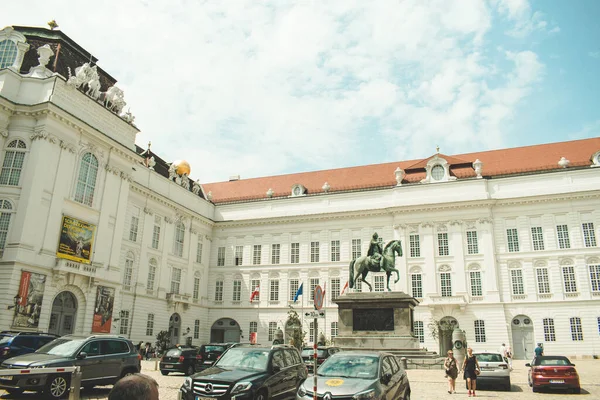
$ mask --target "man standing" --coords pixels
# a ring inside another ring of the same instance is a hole
[[[538,344],[534,351],[535,351],[535,358],[540,357],[544,355],[543,353],[544,353],[543,349],[543,345],[542,343],[538,343]]]
[[[507,349],[505,343],[502,343],[502,345],[500,349],[499,350],[499,351],[505,359],[507,356]]]

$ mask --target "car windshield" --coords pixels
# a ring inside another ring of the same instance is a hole
[[[73,356],[75,353],[85,341],[87,339],[74,339],[60,338],[54,340],[38,349],[35,353],[40,353],[63,356]]]
[[[479,362],[486,362],[499,363],[503,362],[503,359],[501,354],[489,353],[483,353],[479,354],[475,354],[476,358]]]
[[[226,349],[225,348],[224,346],[205,346],[205,352],[222,352]]]
[[[240,368],[245,369],[260,370],[262,371],[267,369],[269,352],[268,350],[255,349],[249,348],[232,348],[225,352],[215,365],[221,368]]]
[[[549,358],[544,357],[540,358],[536,358],[535,365],[546,366],[567,366],[571,365],[570,361],[565,357],[555,357]]]
[[[356,378],[370,379],[374,379],[377,377],[379,358],[374,356],[346,355],[337,355],[337,354],[328,358],[320,367],[317,374],[318,376]]]
[[[314,349],[304,349],[302,352],[302,357],[311,357],[311,359],[314,355]],[[327,351],[325,350],[319,350],[318,348],[317,353],[318,358],[323,358],[327,356]]]
[[[174,349],[169,349],[166,354],[166,356],[171,357],[176,357],[180,356],[181,352],[181,350],[176,348]]]
[[[4,344],[9,343],[12,338],[11,336],[4,336],[0,338],[0,345]]]

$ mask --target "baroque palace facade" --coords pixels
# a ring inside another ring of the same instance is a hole
[[[260,343],[270,342],[278,329],[288,333],[287,314],[292,308],[301,315],[312,308],[312,294],[316,285],[324,286],[326,317],[318,328],[330,340],[337,334],[337,306],[331,301],[342,293],[349,276],[349,261],[365,253],[375,231],[383,243],[400,238],[404,254],[395,261],[401,278],[391,289],[411,294],[421,302],[415,311],[414,333],[425,348],[443,352],[451,345],[451,329],[460,326],[474,350],[496,350],[503,342],[511,345],[516,358],[530,358],[536,343],[544,341],[546,352],[588,357],[600,351],[600,138],[450,156],[436,153],[425,159],[252,179],[232,177],[230,181],[202,185],[189,179],[190,167],[185,161],[167,162],[151,151],[134,145],[138,131],[115,79],[95,64],[97,60],[61,31],[24,27],[8,27],[0,31],[0,259],[0,319],[0,329],[48,331],[59,334],[118,333],[137,341],[154,341],[158,331],[169,330],[173,343],[200,344],[209,341],[247,341],[254,331]],[[374,273],[367,276],[376,291],[385,291],[385,275]],[[303,324],[310,341],[315,338],[310,319]],[[293,302],[300,286],[303,294]]]

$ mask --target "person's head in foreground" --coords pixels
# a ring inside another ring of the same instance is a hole
[[[114,385],[108,396],[108,400],[159,400],[158,387],[158,383],[152,378],[146,375],[140,374],[132,374],[121,379]]]

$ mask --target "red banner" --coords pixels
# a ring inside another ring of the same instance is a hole
[[[249,339],[251,344],[256,344],[257,342],[257,333],[255,332],[251,332],[249,335]]]
[[[96,301],[93,319],[92,332],[95,333],[110,333],[111,329],[113,307],[115,291],[116,289],[102,286],[98,286],[97,291]]]
[[[31,273],[23,271],[22,274],[18,294],[20,298],[18,304],[22,306],[24,306],[27,304],[29,287],[31,277]]]

